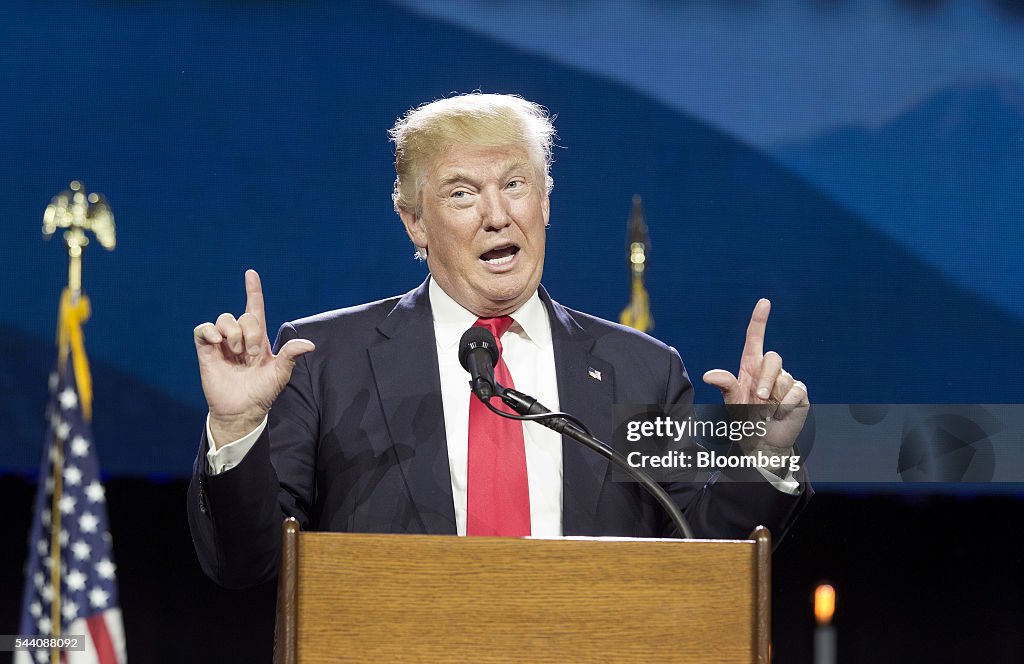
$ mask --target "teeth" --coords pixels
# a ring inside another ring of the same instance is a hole
[[[505,264],[509,262],[514,258],[515,254],[510,254],[500,258],[484,259],[486,263],[497,266]]]

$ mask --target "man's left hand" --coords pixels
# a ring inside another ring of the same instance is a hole
[[[737,377],[725,370],[715,369],[704,374],[703,382],[719,388],[727,405],[761,406],[747,410],[747,418],[754,412],[768,420],[767,435],[757,441],[753,447],[744,451],[749,453],[760,451],[765,453],[786,455],[790,453],[807,417],[809,402],[806,386],[782,368],[782,357],[774,351],[763,352],[764,337],[771,304],[768,299],[760,299],[755,307],[748,326]]]

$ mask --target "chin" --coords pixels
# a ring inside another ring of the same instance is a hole
[[[521,292],[495,291],[488,291],[482,289],[476,292],[480,295],[480,303],[483,309],[486,311],[488,316],[503,315],[510,313],[516,309],[529,298]]]

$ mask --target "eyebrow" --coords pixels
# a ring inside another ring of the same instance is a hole
[[[440,178],[438,185],[442,187],[459,182],[467,182],[476,184],[476,179],[468,172],[458,168],[455,168]],[[504,177],[520,169],[528,170],[532,170],[532,166],[528,161],[518,158],[504,160],[499,165],[500,172]]]

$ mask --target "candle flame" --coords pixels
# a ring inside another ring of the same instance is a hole
[[[819,625],[825,625],[830,624],[835,610],[835,589],[830,584],[821,584],[816,589],[814,595],[814,611],[816,619]]]

